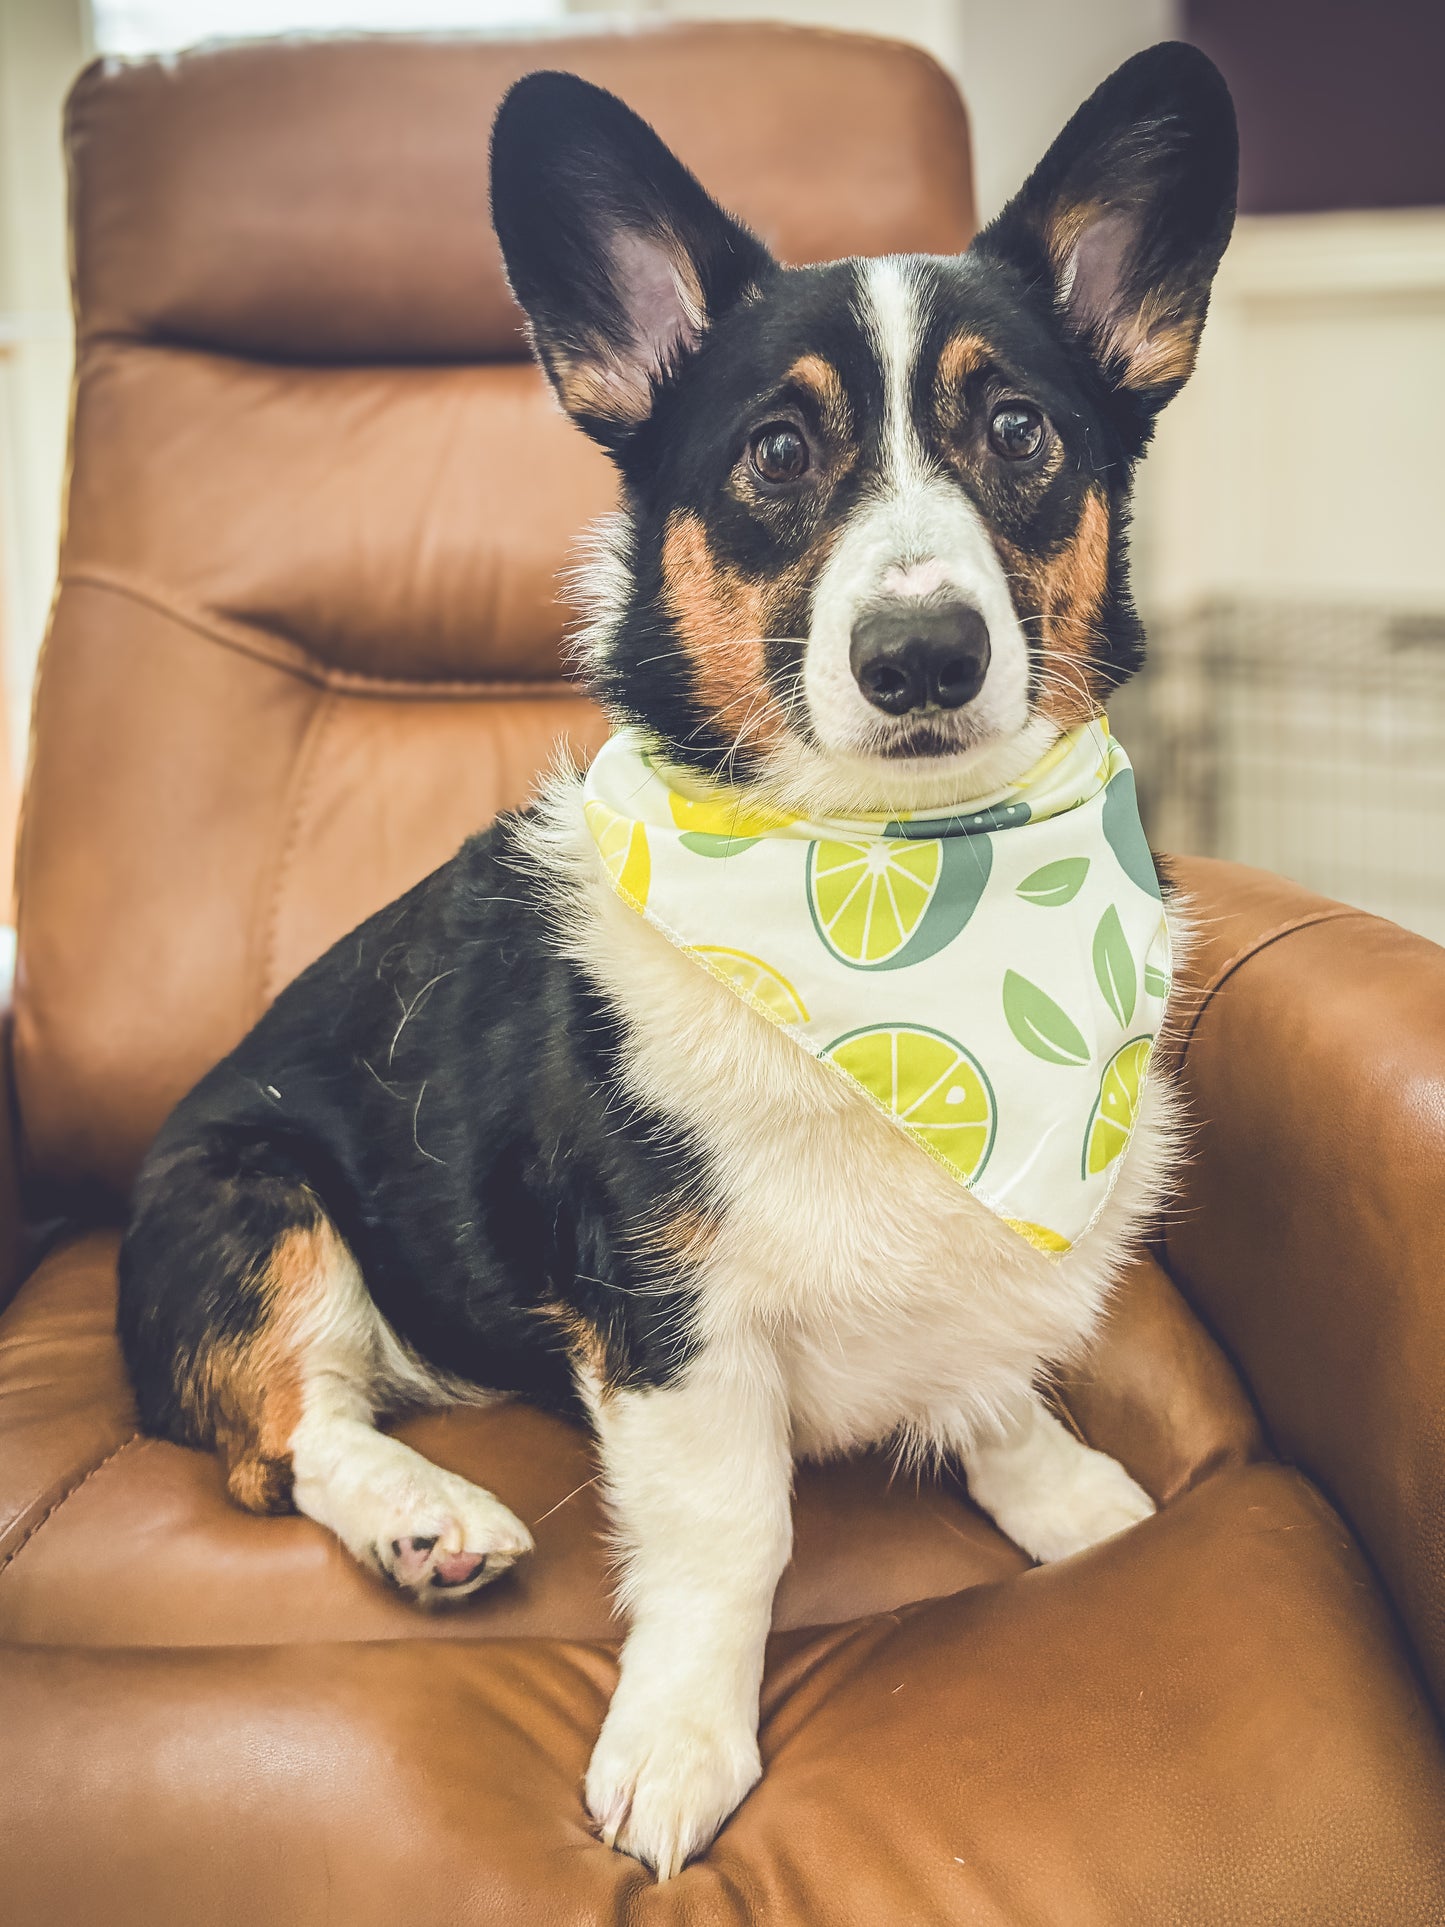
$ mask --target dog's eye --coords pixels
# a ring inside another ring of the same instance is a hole
[[[1006,460],[1017,461],[1029,459],[1038,453],[1043,443],[1045,431],[1044,417],[1038,409],[1027,403],[1009,402],[995,409],[989,423],[989,442],[995,452]]]
[[[776,485],[797,481],[806,473],[810,463],[809,449],[801,433],[789,423],[773,423],[766,426],[754,436],[750,445],[750,461],[757,475],[766,482]]]

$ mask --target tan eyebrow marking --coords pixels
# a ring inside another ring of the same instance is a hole
[[[786,372],[785,381],[805,391],[813,398],[824,426],[839,439],[847,434],[852,419],[844,384],[837,368],[823,356],[815,352],[809,352],[800,357]]]
[[[939,355],[937,365],[937,384],[945,393],[957,390],[971,374],[976,372],[993,358],[990,345],[976,334],[964,333],[952,336],[944,345]]]

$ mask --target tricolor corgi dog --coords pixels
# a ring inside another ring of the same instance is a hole
[[[1082,1355],[1169,1185],[1178,1143],[1176,1101],[1147,1061],[1168,994],[1169,930],[1123,758],[1101,719],[1106,698],[1142,658],[1125,552],[1131,481],[1159,411],[1188,377],[1233,213],[1237,145],[1226,86],[1201,53],[1168,43],[1130,60],[1081,107],[1018,195],[964,254],[783,267],[618,99],[566,73],[533,73],[506,96],[492,136],[492,210],[510,280],[561,406],[616,462],[623,501],[585,566],[581,668],[616,729],[590,774],[554,773],[531,809],[505,817],[310,967],[169,1117],[143,1165],[121,1259],[120,1333],[147,1429],[221,1454],[234,1501],[257,1512],[298,1509],[420,1604],[466,1599],[531,1550],[529,1529],[497,1499],[376,1429],[396,1409],[512,1394],[578,1413],[592,1428],[616,1534],[628,1635],[584,1793],[602,1839],[668,1877],[705,1846],[759,1777],[758,1692],[775,1586],[790,1554],[793,1461],[881,1444],[956,1461],[978,1503],[1036,1560],[1062,1558],[1146,1518],[1152,1502],[1117,1463],[1079,1443],[1040,1396],[1052,1370]]]

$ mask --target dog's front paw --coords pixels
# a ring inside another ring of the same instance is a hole
[[[747,1726],[712,1724],[694,1714],[627,1706],[620,1691],[602,1729],[586,1778],[586,1803],[605,1843],[642,1861],[663,1881],[678,1873],[689,1859],[703,1850],[761,1775],[761,1764],[755,1733]]]

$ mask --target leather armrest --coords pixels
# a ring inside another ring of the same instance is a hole
[[[1194,911],[1196,942],[1182,975],[1181,1046],[1195,1137],[1185,1191],[1169,1218],[1165,1251],[1172,1275],[1242,1368],[1278,1450],[1322,1484],[1370,1552],[1408,1628],[1438,1703],[1445,1704],[1445,950],[1396,926],[1243,867],[1195,858],[1171,866]]]

